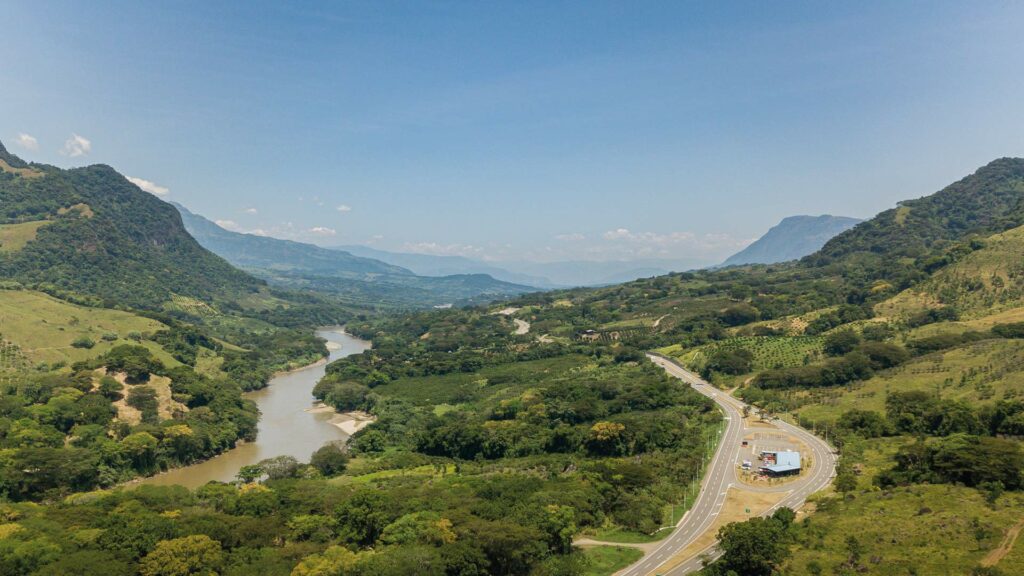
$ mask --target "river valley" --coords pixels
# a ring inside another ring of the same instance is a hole
[[[345,439],[347,434],[331,422],[338,419],[332,410],[315,409],[316,404],[312,395],[313,386],[324,376],[327,363],[349,355],[358,354],[371,347],[371,343],[345,333],[341,327],[318,329],[317,334],[327,340],[329,355],[327,362],[321,362],[279,375],[272,379],[266,388],[244,395],[258,404],[261,414],[256,441],[241,444],[231,450],[213,458],[187,467],[179,468],[142,480],[141,484],[162,485],[181,485],[191,488],[199,487],[210,481],[231,481],[240,468],[274,456],[290,455],[305,463],[313,452],[328,442]]]

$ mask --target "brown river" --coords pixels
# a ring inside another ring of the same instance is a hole
[[[240,444],[236,448],[210,459],[187,467],[179,468],[142,480],[141,484],[162,485],[178,484],[191,488],[199,487],[212,480],[228,482],[233,479],[240,468],[274,456],[289,455],[307,463],[310,455],[327,442],[346,439],[346,434],[330,422],[334,415],[330,412],[308,412],[315,404],[311,390],[325,373],[325,361],[272,378],[267,388],[244,395],[257,402],[261,415],[258,427],[258,438],[253,442]],[[330,355],[328,362],[369,349],[372,343],[353,337],[339,328],[318,329],[317,334],[326,339]]]

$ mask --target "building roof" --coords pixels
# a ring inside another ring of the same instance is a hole
[[[776,461],[774,465],[767,466],[762,468],[775,473],[779,473],[795,471],[801,469],[801,460],[799,452],[793,452],[788,451],[784,452],[775,452]]]

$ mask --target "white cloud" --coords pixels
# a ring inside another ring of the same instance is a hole
[[[317,226],[310,229],[309,233],[319,236],[332,236],[336,235],[336,230],[328,227]]]
[[[168,188],[158,185],[151,181],[142,178],[127,176],[126,179],[144,191],[148,192],[157,196],[165,196],[170,192]]]
[[[38,150],[39,147],[37,138],[25,133],[20,133],[16,139],[16,143],[23,148],[34,151]]]
[[[602,236],[605,240],[614,241],[623,241],[637,243],[657,245],[665,245],[676,244],[690,241],[694,239],[695,235],[691,232],[674,232],[663,234],[648,232],[635,233],[625,228],[619,228],[605,232]]]
[[[257,209],[253,207],[248,207],[250,208],[243,209],[244,213],[252,215],[258,214],[258,210]]]
[[[559,234],[554,237],[556,240],[570,242],[575,242],[582,241],[586,239],[586,235],[579,233],[571,233],[567,234]]]
[[[72,133],[71,137],[66,141],[63,148],[60,152],[63,155],[71,157],[77,157],[87,155],[91,150],[91,141],[77,134]]]
[[[238,232],[242,232],[241,228],[236,222],[232,220],[222,219],[215,220],[215,224],[224,229],[229,231]]]
[[[657,232],[635,232],[626,228],[617,228],[601,233],[601,241],[588,243],[585,250],[588,257],[600,259],[613,258],[618,259],[641,258],[674,258],[687,257],[714,260],[726,256],[751,243],[750,239],[734,237],[728,234],[716,233],[697,234],[689,231]]]
[[[484,252],[484,248],[472,245],[455,243],[449,244],[444,244],[433,242],[418,242],[416,243],[405,243],[402,247],[401,251],[423,254],[440,255],[449,255],[468,256],[475,257],[479,256]]]
[[[336,211],[344,213],[350,212],[353,210],[352,209],[349,205],[343,204],[336,206]]]

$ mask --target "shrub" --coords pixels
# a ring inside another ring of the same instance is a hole
[[[738,326],[751,323],[757,321],[760,317],[760,313],[758,309],[748,304],[740,303],[729,307],[719,312],[718,317],[722,322],[728,326]]]
[[[754,356],[752,352],[744,348],[718,348],[709,359],[705,367],[705,373],[716,372],[720,372],[725,374],[734,375],[744,374],[752,370]]]
[[[873,368],[878,369],[890,368],[901,364],[907,360],[910,356],[909,352],[901,346],[889,343],[872,341],[868,341],[859,346],[858,351],[868,357],[872,364]]]
[[[854,350],[860,342],[860,338],[857,333],[850,329],[845,329],[831,334],[825,338],[823,348],[826,353],[833,356],[841,356]]]
[[[344,471],[348,462],[348,457],[340,446],[332,443],[325,445],[317,450],[311,457],[310,464],[319,470],[321,474],[328,477],[338,475]]]
[[[1006,338],[1024,338],[1024,322],[1016,322],[1018,323],[1002,324],[997,324],[992,328],[992,332],[1001,337]]]
[[[71,344],[72,347],[83,349],[90,349],[94,347],[96,343],[90,338],[86,336],[81,336],[73,341]]]

